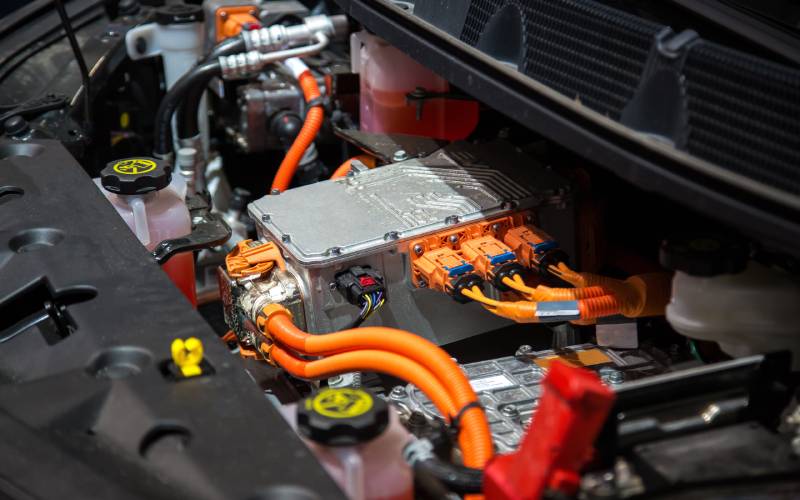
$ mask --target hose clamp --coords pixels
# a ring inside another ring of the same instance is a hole
[[[247,52],[220,57],[219,61],[221,69],[221,75],[223,79],[228,80],[245,79],[259,72],[263,66],[261,62],[260,54],[257,50],[252,50]]]

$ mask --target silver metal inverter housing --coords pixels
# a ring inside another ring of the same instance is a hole
[[[334,285],[335,275],[352,266],[371,266],[385,277],[388,302],[366,324],[377,324],[409,330],[442,345],[504,326],[508,323],[491,315],[476,304],[459,304],[443,293],[414,287],[411,282],[407,243],[414,238],[520,211],[533,211],[537,223],[557,238],[568,251],[574,244],[574,224],[568,182],[504,142],[481,145],[454,143],[430,155],[356,173],[350,176],[291,189],[281,194],[263,197],[249,205],[249,214],[254,219],[260,239],[273,241],[281,248],[289,270],[296,278],[303,298],[306,324],[309,332],[324,333],[344,328],[356,318],[359,309],[347,302]]]

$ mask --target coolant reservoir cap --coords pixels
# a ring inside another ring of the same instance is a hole
[[[199,22],[203,22],[204,18],[204,12],[202,7],[198,5],[180,4],[173,4],[156,9],[155,20],[160,25],[166,25],[185,24]]]
[[[125,195],[139,195],[162,189],[168,186],[171,181],[171,171],[165,163],[158,159],[147,157],[133,157],[110,162],[101,172],[101,184],[105,189],[114,193]]]
[[[299,405],[297,415],[297,427],[302,434],[313,441],[330,446],[351,446],[369,441],[382,434],[389,424],[389,412],[387,403],[366,390],[351,388],[326,388],[308,397]]]

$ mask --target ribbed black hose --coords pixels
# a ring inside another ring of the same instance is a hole
[[[481,493],[483,484],[483,472],[480,470],[446,463],[435,458],[419,461],[414,466],[415,471],[419,469],[439,480],[445,486],[450,490],[460,494]]]
[[[221,67],[218,61],[213,61],[203,63],[195,67],[178,80],[166,94],[160,104],[155,118],[154,131],[155,140],[154,151],[156,155],[161,156],[169,154],[172,150],[171,119],[176,109],[191,94],[194,89],[200,89],[200,96],[213,76],[221,76]]]
[[[192,88],[187,94],[182,104],[178,107],[176,122],[178,139],[195,137],[199,133],[198,110],[202,97],[206,89],[205,86]],[[205,59],[205,62],[211,62],[215,61],[220,57],[246,51],[246,46],[243,38],[237,37],[227,39],[216,46],[212,50]]]

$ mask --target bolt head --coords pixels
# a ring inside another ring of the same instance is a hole
[[[391,390],[390,397],[393,399],[400,399],[404,398],[407,394],[405,387],[401,386],[396,386]]]
[[[532,352],[533,352],[533,350],[532,346],[528,345],[521,345],[517,350],[515,354],[517,356],[524,356]]]
[[[452,235],[448,238],[450,242],[450,243],[454,244],[458,242],[459,240],[459,239],[458,235]]]
[[[508,417],[515,417],[519,415],[519,411],[515,405],[511,404],[504,406],[501,411],[502,414]]]
[[[416,255],[420,255],[422,254],[424,249],[423,248],[420,244],[416,244],[415,246],[414,244],[413,250]]]
[[[408,153],[404,150],[399,150],[395,152],[394,153],[392,157],[393,161],[398,162],[400,162],[408,159],[409,157]]]
[[[497,223],[495,223],[491,225],[491,230],[496,233],[500,230],[500,225]]]
[[[268,222],[271,220],[271,216],[268,214],[263,214],[261,218],[262,222]]]
[[[427,286],[428,286],[426,281],[422,279],[418,280],[418,288],[427,288]]]

